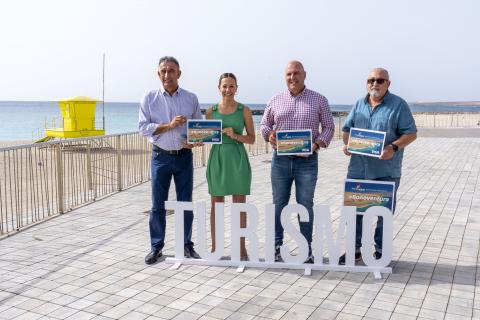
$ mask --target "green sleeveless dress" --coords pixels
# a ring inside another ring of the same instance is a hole
[[[228,137],[224,133],[222,136],[222,144],[216,144],[212,146],[209,157],[206,175],[208,184],[208,191],[210,195],[215,196],[238,195],[249,195],[251,183],[251,169],[247,153],[243,144]],[[236,111],[231,114],[222,114],[218,112],[218,104],[212,107],[212,119],[217,119],[222,120],[222,128],[232,127],[235,133],[239,135],[243,134],[244,128],[243,105],[238,102]]]

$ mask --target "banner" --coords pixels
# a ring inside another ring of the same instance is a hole
[[[357,208],[357,212],[366,212],[370,207],[377,206],[382,206],[387,208],[393,212],[395,184],[394,182],[380,181],[367,180],[345,179],[344,200],[344,206],[354,206]]]

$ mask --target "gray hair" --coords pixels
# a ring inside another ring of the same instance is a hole
[[[388,81],[389,79],[389,73],[385,68],[379,67],[373,68],[371,72],[378,72],[383,73],[386,77]]]
[[[176,64],[179,69],[180,69],[179,63],[177,59],[172,56],[165,56],[161,58],[160,59],[158,65],[162,64],[164,62],[170,62]]]

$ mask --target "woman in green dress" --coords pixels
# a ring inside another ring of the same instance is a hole
[[[255,141],[255,131],[251,112],[249,108],[235,101],[235,95],[237,91],[237,81],[235,75],[231,73],[225,73],[220,76],[218,87],[221,95],[221,102],[209,108],[206,112],[206,119],[217,119],[222,120],[223,133],[222,140],[222,144],[216,144],[212,146],[209,157],[207,172],[208,191],[211,196],[211,214],[210,218],[212,241],[212,252],[215,252],[215,203],[225,201],[225,196],[232,195],[232,203],[246,203],[246,195],[250,195],[251,177],[251,169],[244,143],[253,144]],[[240,255],[242,260],[248,259],[245,243],[245,238],[242,237],[240,244]],[[242,212],[240,216],[240,227],[246,227],[246,213]],[[244,135],[244,128],[246,132]]]

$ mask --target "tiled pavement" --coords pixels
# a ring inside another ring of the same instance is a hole
[[[380,280],[373,279],[372,274],[314,271],[311,276],[304,276],[302,271],[246,269],[244,273],[237,273],[235,268],[196,266],[183,266],[178,270],[172,270],[164,261],[148,267],[143,261],[149,246],[148,230],[149,184],[139,186],[78,209],[0,241],[0,319],[334,319],[461,319],[480,318],[480,272],[479,263],[480,219],[480,136],[467,138],[420,138],[407,149],[394,224],[394,240],[393,273]],[[342,185],[348,160],[341,152],[337,142],[329,149],[320,153],[319,177],[315,202],[330,205],[336,222],[342,201]],[[260,208],[272,199],[269,178],[270,154],[251,158],[254,179],[253,194],[248,200]],[[208,201],[204,169],[197,169],[195,175],[194,201]],[[167,243],[164,253],[173,255],[173,216],[169,216],[167,223]]]

